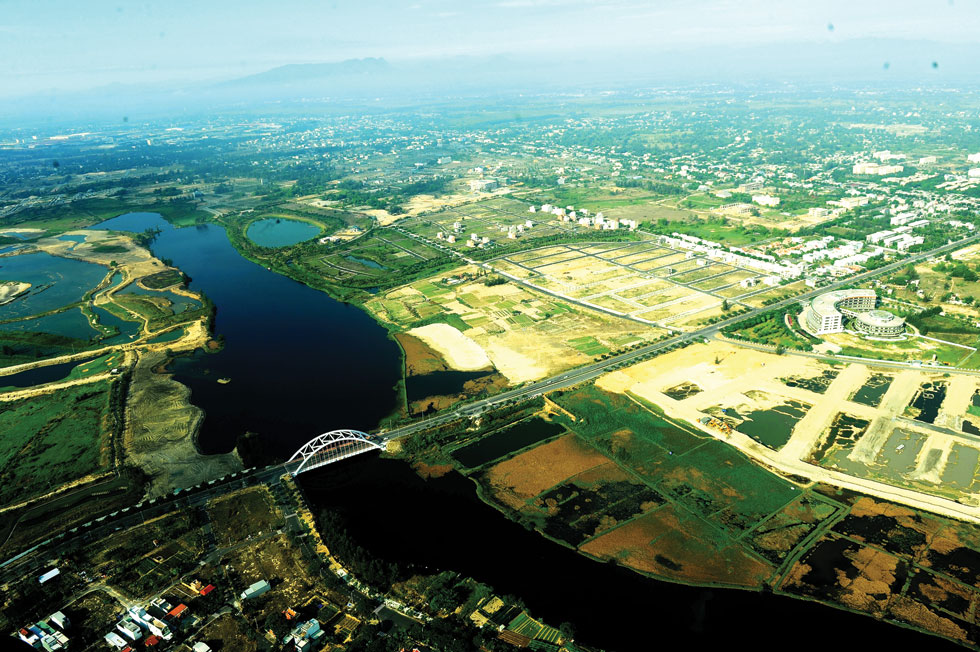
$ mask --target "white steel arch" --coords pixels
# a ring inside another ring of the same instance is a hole
[[[292,474],[295,476],[302,472],[311,470],[358,454],[373,449],[384,450],[386,446],[377,442],[368,434],[353,430],[336,430],[321,435],[310,441],[302,447],[291,457],[287,463],[293,462],[302,457],[302,461]]]

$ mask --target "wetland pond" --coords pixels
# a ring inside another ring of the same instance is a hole
[[[0,388],[23,388],[58,381],[68,376],[72,369],[96,357],[92,358],[39,367],[6,376],[0,376]]]
[[[877,373],[870,376],[863,386],[857,390],[851,400],[854,402],[873,407],[877,407],[893,381],[893,376]]]
[[[800,401],[790,400],[784,404],[775,406],[769,409],[752,411],[743,416],[745,421],[738,425],[737,430],[749,436],[753,439],[774,450],[778,450],[787,443],[797,422],[804,417],[811,406]]]
[[[0,257],[0,279],[30,283],[32,287],[24,296],[0,307],[0,320],[31,316],[66,306],[81,300],[85,293],[100,283],[108,272],[106,267],[92,263],[58,257],[42,252]]]
[[[463,393],[465,383],[488,376],[492,372],[482,371],[464,371],[451,370],[447,371],[438,371],[421,375],[411,375],[406,378],[406,396],[409,404],[431,397],[442,396],[455,396]]]
[[[473,443],[456,450],[451,454],[455,459],[468,468],[476,468],[494,460],[557,435],[565,431],[561,425],[547,422],[539,418],[532,418],[497,431]]]
[[[314,238],[321,232],[321,228],[317,225],[302,221],[283,218],[266,218],[254,222],[247,227],[246,235],[251,241],[260,246],[270,248],[275,248],[293,245]]]
[[[914,410],[918,410],[918,414],[913,419],[926,423],[934,423],[947,392],[947,383],[942,381],[923,383],[914,399],[910,405]]]

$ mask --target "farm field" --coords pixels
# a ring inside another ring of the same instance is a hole
[[[74,645],[91,645],[97,642],[102,642],[105,632],[114,627],[125,610],[122,604],[113,597],[102,591],[94,591],[81,597],[62,610],[72,624],[72,634],[71,638]]]
[[[285,609],[302,603],[314,588],[314,579],[308,575],[308,566],[297,547],[291,544],[286,533],[272,537],[259,539],[244,547],[238,548],[231,552],[222,559],[222,564],[227,566],[236,593],[240,592],[255,582],[263,579],[277,583],[277,589],[267,601],[245,603],[260,611],[258,615],[261,623],[269,614],[280,613]]]
[[[779,592],[842,606],[881,619],[932,632],[962,644],[976,646],[978,641],[976,616],[971,606],[980,598],[980,579],[975,572],[975,561],[980,558],[980,546],[975,527],[862,496],[848,499],[851,504],[846,517],[817,539],[787,572],[776,588]]]
[[[169,586],[176,577],[197,567],[204,550],[204,537],[199,528],[204,523],[195,511],[185,514],[171,513],[123,531],[107,545],[104,541],[91,543],[79,553],[90,573],[98,574],[105,573],[107,583],[134,597],[146,597]]]
[[[661,325],[684,329],[693,327],[722,314],[722,303],[739,304],[741,295],[750,295],[758,289],[742,287],[741,282],[759,277],[756,273],[724,264],[706,262],[703,258],[692,258],[690,253],[669,248],[651,240],[638,243],[575,244],[553,246],[501,257],[491,262],[496,271],[566,297],[587,303],[616,314],[627,315]],[[745,301],[752,305],[754,297]]]
[[[837,505],[769,474],[730,446],[671,422],[626,397],[590,387],[553,394],[552,398],[576,419],[560,414],[553,417],[572,432],[486,468],[478,477],[486,495],[547,535],[596,558],[612,560],[641,572],[682,581],[757,588],[769,579],[793,546],[788,545],[785,537],[748,536],[773,515],[797,528],[797,542],[838,509]]]
[[[226,646],[230,649],[239,650],[243,652],[256,652],[259,648],[259,642],[245,624],[231,614],[224,614],[219,616],[200,631],[197,638],[213,649],[222,649],[216,646]]]
[[[598,356],[657,338],[663,331],[596,311],[586,309],[528,289],[511,282],[488,284],[484,271],[474,267],[463,267],[450,276],[430,277],[379,295],[367,302],[366,308],[380,320],[396,330],[425,338],[428,331],[416,331],[412,329],[455,328],[457,335],[426,340],[427,346],[434,350],[455,346],[445,358],[450,367],[462,370],[480,368],[486,364],[476,354],[480,349],[496,369],[512,383],[536,379],[592,361]]]

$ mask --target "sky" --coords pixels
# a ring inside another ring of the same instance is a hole
[[[0,98],[36,93],[94,88],[112,84],[163,83],[233,78],[289,63],[317,63],[364,57],[383,57],[391,61],[462,55],[548,55],[695,50],[706,46],[739,47],[807,42],[827,43],[866,38],[926,40],[944,43],[975,43],[980,32],[980,0],[405,0],[168,0],[164,1],[44,0],[0,0]]]

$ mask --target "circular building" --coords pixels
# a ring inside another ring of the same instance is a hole
[[[870,335],[886,337],[894,337],[902,334],[905,329],[905,320],[901,317],[895,315],[889,312],[881,310],[873,310],[856,315],[854,321],[854,326],[858,331]]]
[[[874,291],[869,289],[849,289],[832,291],[819,295],[812,300],[802,316],[802,320],[807,330],[816,335],[843,332],[843,320],[845,316],[853,318],[865,311],[873,310],[876,304],[877,297]]]

